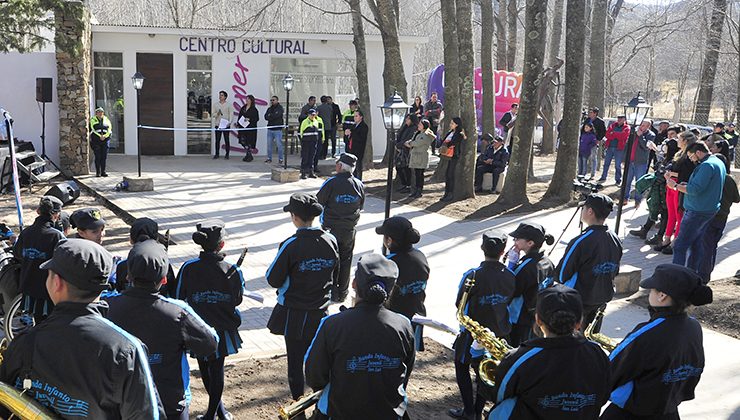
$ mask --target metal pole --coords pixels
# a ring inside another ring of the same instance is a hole
[[[140,119],[140,89],[137,89],[137,145],[137,157],[138,173],[138,177],[141,177],[141,161],[140,134],[141,130],[138,126],[142,125],[141,124]]]
[[[395,137],[395,128],[392,127],[390,131],[390,136],[388,137],[387,148],[388,161],[387,182],[387,186],[385,206],[385,219],[388,219],[390,216],[390,208],[392,197],[392,188],[393,166],[394,159],[393,152],[393,148],[392,143]]]
[[[619,237],[619,230],[621,218],[626,192],[627,185],[628,181],[627,177],[629,172],[629,167],[631,163],[631,158],[632,150],[636,135],[635,131],[636,127],[633,123],[631,126],[630,124],[631,129],[625,151],[624,167],[623,172],[621,189],[615,226],[615,232]]]
[[[284,169],[288,170],[287,169],[288,165],[288,141],[289,109],[289,98],[290,90],[286,90],[286,95],[285,118],[285,124],[284,147]]]
[[[46,102],[42,102],[42,129],[41,138],[40,136],[42,143],[42,157],[46,158],[45,137],[45,110]]]

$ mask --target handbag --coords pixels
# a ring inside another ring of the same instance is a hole
[[[451,158],[454,156],[454,150],[455,146],[451,146],[443,145],[438,148],[439,155],[444,157]]]

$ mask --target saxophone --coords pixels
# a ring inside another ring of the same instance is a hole
[[[458,306],[457,315],[458,322],[467,330],[471,333],[472,337],[490,353],[491,357],[483,359],[479,365],[479,375],[482,381],[487,385],[492,387],[495,386],[495,371],[499,363],[512,348],[506,341],[500,338],[496,337],[494,333],[471,318],[464,314],[464,309],[467,303],[469,293],[475,282],[474,277],[465,280],[464,289],[460,302]]]
[[[31,420],[54,420],[59,418],[52,415],[35,400],[25,394],[26,390],[22,391],[0,381],[0,407],[4,408],[10,415],[8,419]],[[0,365],[2,362],[4,353],[8,346],[8,340],[4,337],[0,343]]]
[[[600,324],[605,314],[605,309],[606,305],[602,305],[597,311],[593,321],[588,325],[584,332],[584,336],[588,339],[597,343],[606,351],[610,354],[616,347],[617,343],[611,338],[599,332],[594,332],[595,327]]]

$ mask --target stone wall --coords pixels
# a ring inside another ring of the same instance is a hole
[[[89,173],[89,114],[90,104],[88,90],[91,83],[91,37],[90,14],[85,5],[78,1],[68,1],[55,11],[55,37],[57,68],[57,93],[59,100],[59,151],[61,170],[69,175],[85,175]]]

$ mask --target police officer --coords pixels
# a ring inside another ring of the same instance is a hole
[[[360,216],[360,211],[364,208],[365,194],[363,182],[352,175],[358,160],[353,154],[343,153],[336,162],[336,175],[325,181],[317,194],[318,202],[325,207],[320,219],[323,228],[330,231],[336,239],[339,248],[340,270],[338,282],[332,291],[332,302],[343,302],[347,296],[348,292],[350,271],[355,243],[356,226]]]
[[[321,214],[323,208],[314,195],[305,193],[294,193],[283,210],[290,213],[291,220],[297,229],[296,233],[281,243],[276,257],[266,272],[266,279],[271,286],[277,288],[277,301],[267,325],[269,330],[274,334],[284,336],[286,345],[288,368],[288,382],[293,399],[298,400],[304,393],[304,385],[303,358],[317,329],[322,318],[327,314],[332,286],[337,282],[339,270],[339,257],[337,244],[334,237],[320,228],[312,226],[314,219]]]
[[[95,111],[95,115],[90,118],[90,146],[94,153],[95,157],[94,163],[97,177],[107,177],[108,175],[105,170],[109,146],[109,141],[112,131],[112,124],[106,115],[104,115],[104,108],[98,107]]]
[[[20,274],[20,291],[24,297],[24,310],[32,314],[38,321],[50,314],[54,306],[45,287],[45,282],[48,275],[47,271],[39,266],[45,261],[50,259],[56,246],[65,236],[55,228],[55,224],[59,219],[63,203],[57,198],[52,196],[43,196],[36,211],[38,215],[33,224],[22,231],[14,245],[14,255],[19,261],[21,265]]]
[[[390,293],[385,305],[388,309],[406,316],[410,321],[415,314],[426,315],[426,309],[424,304],[426,296],[425,291],[429,277],[430,270],[425,254],[413,246],[420,241],[420,235],[409,220],[401,216],[395,216],[385,220],[382,225],[375,228],[375,232],[383,236],[384,245],[389,251],[387,258],[395,262],[399,270],[398,278]],[[414,328],[416,347],[416,351],[423,351],[423,326],[411,322]]]
[[[547,233],[541,225],[530,222],[522,222],[510,235],[514,240],[514,249],[525,254],[518,262],[513,270],[516,280],[515,289],[512,300],[508,307],[512,329],[509,342],[512,346],[516,347],[531,337],[534,318],[537,294],[539,286],[546,278],[551,277],[554,271],[554,265],[541,249],[544,243],[550,245],[555,242],[553,236]]]
[[[464,273],[460,283],[456,303],[457,307],[465,289],[466,279],[474,279],[474,284],[470,290],[467,304],[464,313],[482,326],[488,328],[498,337],[506,339],[511,330],[511,326],[507,305],[510,303],[515,290],[515,275],[500,261],[507,244],[507,236],[503,231],[493,229],[485,232],[482,237],[482,248],[485,259],[479,266]],[[454,359],[456,378],[463,404],[463,408],[450,409],[448,413],[451,417],[465,419],[479,418],[487,401],[480,382],[474,403],[473,385],[470,376],[470,368],[473,367],[477,377],[478,373],[478,364],[485,351],[476,343],[468,330],[462,328],[453,345],[455,352]]]
[[[317,405],[318,418],[328,418],[340,420],[400,419],[406,415],[407,403],[406,386],[415,361],[414,336],[408,318],[387,309],[382,305],[398,276],[398,269],[394,262],[377,254],[370,254],[361,258],[358,263],[353,284],[358,299],[354,307],[323,319],[306,355],[306,377],[308,385],[315,390],[324,389],[321,398]]]
[[[162,297],[158,291],[164,284],[169,266],[169,260],[163,246],[155,241],[147,240],[134,245],[126,258],[127,271],[133,286],[121,294],[107,299],[110,307],[106,318],[142,341],[148,350],[150,367],[168,420],[187,420],[189,416],[190,391],[188,378],[189,368],[185,351],[189,350],[197,356],[206,357],[217,351],[218,335],[187,303],[178,300]]]
[[[71,227],[76,229],[77,233],[72,237],[89,240],[101,244],[105,235],[105,227],[106,223],[101,214],[100,210],[96,208],[82,208],[74,211],[70,217]]]
[[[566,248],[564,256],[557,266],[554,275],[555,281],[579,291],[584,307],[584,316],[583,329],[592,322],[599,308],[613,299],[614,291],[613,281],[619,271],[622,254],[622,245],[618,236],[605,225],[605,221],[613,209],[613,201],[608,196],[598,193],[592,193],[582,202],[581,221],[588,226],[579,236],[570,241]],[[596,325],[594,332],[600,332],[600,325]]]
[[[359,109],[359,103],[355,100],[350,100],[348,105],[348,109],[343,112],[341,116],[342,133],[345,133],[343,139],[346,148],[348,144],[349,137],[346,133],[347,130],[351,130],[355,124],[354,117],[355,111]]]
[[[300,125],[299,134],[301,138],[301,179],[307,179],[305,177],[316,178],[314,171],[314,159],[317,149],[317,145],[322,143],[324,134],[323,124],[317,114],[316,110],[312,108],[308,111],[307,118],[303,119]]]
[[[582,322],[582,305],[580,294],[575,290],[559,284],[539,292],[536,307],[536,322],[541,332],[541,337],[527,341],[506,356],[495,371],[495,389],[496,404],[488,419],[579,419],[588,420],[597,418],[601,408],[608,398],[609,390],[609,363],[605,353],[597,344],[587,340],[578,331]]]
[[[226,230],[223,222],[218,219],[210,219],[197,224],[196,229],[192,236],[193,241],[203,248],[198,258],[185,262],[178,273],[177,299],[186,301],[218,334],[218,350],[212,355],[198,355],[197,359],[204,386],[209,395],[209,401],[206,413],[198,419],[213,420],[217,414],[219,419],[232,419],[231,414],[227,412],[221,400],[224,386],[224,364],[226,356],[237,353],[242,343],[238,330],[241,323],[241,317],[237,308],[243,300],[244,281],[241,271],[237,265],[226,262],[221,251],[225,244]]]
[[[701,324],[686,313],[690,305],[704,305],[712,302],[712,290],[701,282],[701,276],[689,268],[673,264],[658,265],[652,276],[639,282],[641,287],[649,290],[650,319],[637,325],[612,352],[609,357],[611,364],[611,402],[602,415],[601,419],[679,419],[678,407],[680,403],[694,398],[694,391],[699,381],[705,364]]]
[[[90,240],[70,239],[59,244],[50,260],[39,267],[49,272],[46,282],[48,293],[55,306],[54,311],[46,320],[12,341],[0,366],[0,380],[16,387],[27,386],[26,394],[45,405],[63,419],[136,419],[147,420],[165,418],[152,377],[146,353],[140,341],[103,317],[107,304],[98,301],[101,292],[108,287],[108,276],[112,266],[112,256],[99,245]]]

